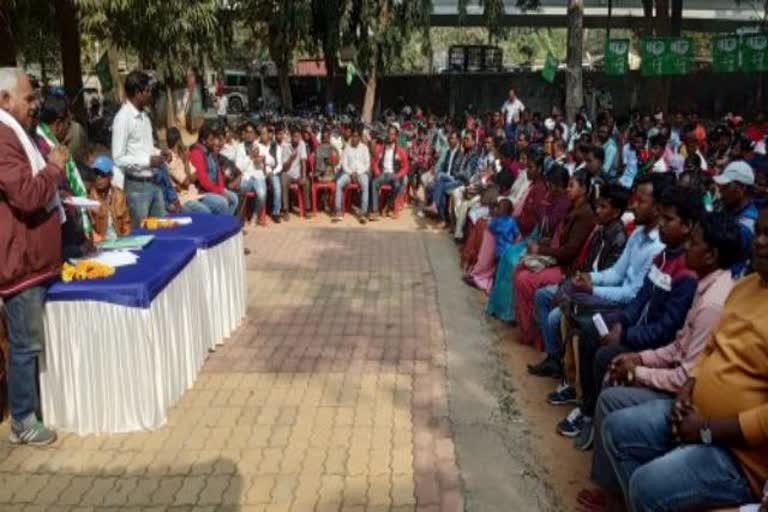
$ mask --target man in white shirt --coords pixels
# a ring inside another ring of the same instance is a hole
[[[127,99],[113,120],[112,154],[117,172],[115,178],[115,186],[122,186],[126,195],[132,220],[136,228],[147,217],[164,217],[166,212],[162,188],[156,183],[156,175],[164,166],[169,155],[155,147],[153,138],[150,118],[144,110],[151,102],[151,94],[150,77],[143,72],[135,71],[127,75],[124,86]]]
[[[519,123],[521,114],[525,109],[524,104],[517,98],[515,89],[511,87],[508,94],[508,98],[502,106],[502,113],[504,117],[505,125],[505,132],[508,140],[514,141],[516,125]]]
[[[235,162],[237,167],[242,173],[242,177],[240,185],[240,192],[247,194],[253,192],[256,196],[255,206],[253,210],[258,223],[263,226],[265,224],[259,220],[262,209],[266,207],[266,179],[265,168],[268,166],[273,169],[276,161],[269,153],[269,145],[270,139],[268,131],[264,129],[266,140],[264,147],[256,141],[256,127],[252,122],[246,121],[241,127],[241,141],[237,145],[236,158]]]
[[[345,187],[351,182],[358,183],[361,191],[361,211],[358,218],[362,224],[366,223],[366,214],[368,210],[370,175],[370,153],[368,147],[361,143],[361,128],[355,127],[352,131],[349,143],[345,147],[342,153],[342,173],[336,182],[335,205],[335,213],[332,221],[337,222],[341,220],[342,202]]]
[[[217,115],[220,122],[224,124],[227,122],[228,104],[228,97],[223,92],[219,92],[221,93],[217,96],[216,103]]]
[[[311,204],[311,183],[307,176],[307,154],[306,145],[303,140],[301,131],[298,126],[293,126],[290,132],[290,142],[283,146],[282,157],[283,155],[283,172],[281,177],[283,210],[283,220],[289,220],[290,208],[290,185],[297,184],[302,191],[298,192],[304,194],[304,205],[307,206]],[[305,211],[305,217],[310,218],[312,214],[308,207]]]

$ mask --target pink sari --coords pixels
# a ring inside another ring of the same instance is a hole
[[[476,262],[471,272],[471,276],[478,287],[489,294],[494,282],[494,276],[496,265],[495,245],[496,246],[495,236],[486,228],[484,231],[482,241]]]

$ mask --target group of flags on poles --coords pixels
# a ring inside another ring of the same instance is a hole
[[[750,33],[746,34],[727,34],[714,37],[712,43],[712,71],[722,73],[738,72],[753,73],[768,71],[768,33]],[[667,38],[642,38],[641,43],[641,75],[646,76],[664,76],[685,75],[694,71],[694,41],[689,37],[669,37]],[[606,42],[603,66],[605,74],[609,76],[622,76],[629,71],[629,60],[630,39],[611,39]],[[541,75],[546,82],[553,83],[559,62],[557,58],[549,51]]]

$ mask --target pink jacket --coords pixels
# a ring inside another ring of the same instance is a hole
[[[672,343],[658,349],[644,351],[639,354],[643,364],[635,369],[635,374],[638,384],[676,394],[688,378],[689,372],[703,350],[720,318],[723,306],[734,285],[730,270],[717,270],[700,280],[693,303],[687,315],[683,326],[678,332]]]

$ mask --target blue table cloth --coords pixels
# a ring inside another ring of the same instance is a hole
[[[115,268],[115,275],[108,278],[84,281],[58,282],[48,289],[47,301],[97,301],[132,307],[149,308],[152,301],[186,266],[195,257],[198,246],[190,240],[165,240],[158,237],[138,252],[139,256],[138,264]]]
[[[143,229],[135,230],[131,233],[136,235],[153,234],[157,239],[166,240],[188,240],[194,242],[199,249],[206,249],[217,245],[238,233],[241,229],[239,218],[232,216],[207,214],[203,213],[179,214],[175,216],[192,218],[192,224],[151,231]]]

